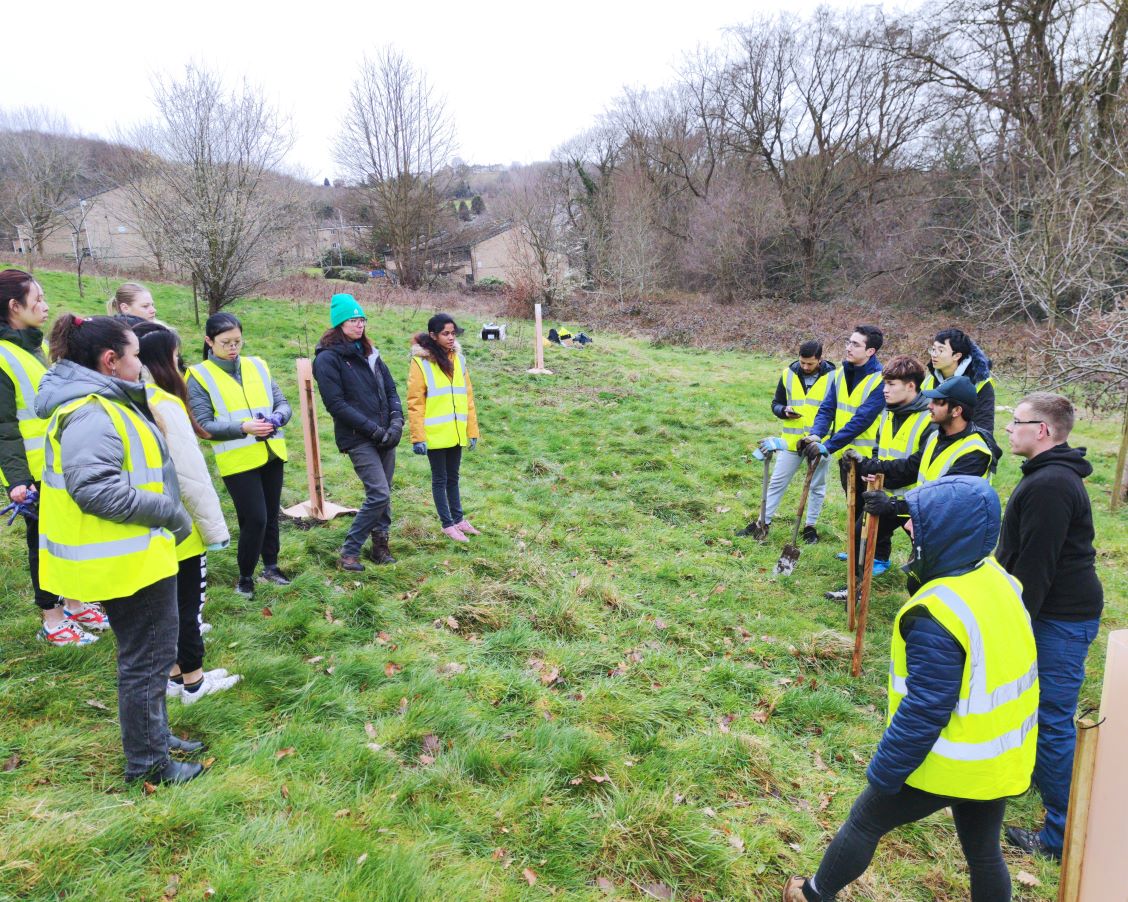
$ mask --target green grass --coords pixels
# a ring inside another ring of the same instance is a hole
[[[479,343],[468,320],[466,341],[484,439],[462,468],[465,509],[487,534],[459,548],[440,535],[431,507],[426,463],[401,446],[394,496],[393,566],[347,576],[332,566],[348,521],[306,530],[283,524],[282,565],[297,577],[291,590],[263,589],[252,603],[233,594],[234,551],[210,554],[208,664],[245,674],[239,687],[189,708],[169,704],[174,730],[209,741],[210,773],[186,787],[147,794],[122,782],[111,637],[86,650],[50,649],[37,643],[20,526],[0,533],[0,760],[19,764],[0,773],[0,891],[2,899],[161,899],[175,883],[180,898],[303,900],[601,899],[608,880],[621,898],[641,898],[644,886],[664,883],[681,899],[773,899],[787,874],[810,872],[864,784],[864,768],[882,730],[889,625],[904,596],[897,576],[876,581],[863,679],[852,680],[840,641],[845,614],[821,595],[841,579],[843,496],[832,485],[822,523],[825,543],[805,549],[793,578],[772,575],[799,492],[794,485],[767,545],[730,538],[758,504],[759,467],[746,457],[753,440],[777,429],[767,405],[781,361],[751,354],[702,354],[602,335],[588,352],[548,349],[551,377],[530,378],[530,328],[518,322],[506,343]],[[950,818],[941,814],[889,836],[851,899],[966,899],[968,878]],[[1099,703],[1106,630],[1128,625],[1125,523],[1106,514],[1116,447],[1114,424],[1083,419],[1076,433],[1098,469],[1091,483],[1108,607],[1081,704]],[[293,358],[323,330],[328,310],[256,298],[232,308],[246,323],[247,352],[264,356],[295,403]],[[431,312],[387,309],[370,320],[372,333],[403,389],[409,336]],[[333,500],[357,506],[363,495],[320,412],[326,484]],[[159,316],[180,328],[190,360],[199,354],[189,292],[179,286],[155,286]],[[52,310],[102,311],[101,295],[78,303],[71,275],[43,273]],[[1015,898],[1055,899],[1057,867],[1007,853],[1013,874],[1022,867],[1042,882]],[[283,504],[306,497],[305,474],[295,433]],[[1014,803],[1009,820],[1032,825],[1041,813],[1035,796]],[[997,482],[1005,495],[1017,481],[1016,462],[1007,456]]]

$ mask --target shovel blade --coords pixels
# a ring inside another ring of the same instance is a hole
[[[775,569],[775,573],[779,575],[790,575],[794,570],[800,556],[800,550],[797,546],[789,544],[785,546],[777,563]]]

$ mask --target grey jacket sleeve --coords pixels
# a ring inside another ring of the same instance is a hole
[[[242,422],[224,418],[218,418],[212,404],[210,396],[198,379],[193,376],[187,380],[189,404],[193,415],[202,428],[210,434],[213,440],[226,441],[244,437]]]
[[[107,414],[96,404],[87,404],[67,416],[61,428],[60,441],[64,479],[67,491],[83,512],[115,522],[166,528],[179,535],[186,535],[185,525],[190,532],[191,522],[177,498],[139,490],[131,486],[123,473],[124,451],[121,440]]]
[[[278,386],[277,381],[271,378],[271,385],[273,408],[273,412],[282,415],[283,426],[289,422],[292,417],[292,411],[291,407]]]

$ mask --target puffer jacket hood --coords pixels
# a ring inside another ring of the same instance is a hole
[[[424,333],[421,333],[413,337],[411,348],[411,356],[433,361],[433,354],[419,343],[420,336]],[[462,347],[456,339],[453,348],[453,354],[462,355]]]
[[[108,399],[133,406],[151,419],[149,412],[143,383],[126,381],[115,377],[107,376],[68,360],[62,360],[50,368],[40,383],[36,403],[36,412],[39,417],[46,419],[59,407],[77,399],[93,394],[99,395]]]
[[[820,378],[835,370],[835,365],[831,360],[822,359],[820,363],[815,375]],[[802,379],[808,376],[802,370],[800,362],[797,358],[789,365],[789,369],[796,375]]]
[[[887,407],[892,412],[898,414],[908,414],[929,410],[929,399],[922,394],[919,393],[912,401],[900,405]]]
[[[937,578],[957,575],[971,571],[987,556],[992,553],[998,540],[1001,522],[1001,506],[997,494],[985,479],[971,476],[950,476],[909,491],[905,496],[912,521],[914,557],[904,569],[921,584]]]
[[[991,376],[992,362],[977,344],[972,340],[971,345],[972,349],[971,354],[966,360],[962,360],[952,376],[966,376],[975,386]],[[936,372],[933,364],[929,361],[928,366],[929,373],[934,376],[938,384],[944,381],[945,377]]]
[[[1093,471],[1092,465],[1086,458],[1086,447],[1071,447],[1067,444],[1063,443],[1039,454],[1035,457],[1025,461],[1021,466],[1022,474],[1027,475],[1047,466],[1063,466],[1073,470],[1080,478],[1084,479],[1091,475]]]

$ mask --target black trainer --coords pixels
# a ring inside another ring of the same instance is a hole
[[[182,739],[174,734],[170,734],[168,746],[170,751],[177,751],[189,754],[197,753],[206,749],[205,743],[201,741],[195,740]]]
[[[1008,825],[1004,830],[1004,834],[1008,843],[1013,846],[1035,856],[1061,862],[1061,852],[1053,850],[1042,840],[1038,832]]]
[[[127,778],[127,782],[134,782],[141,780],[156,784],[181,784],[191,781],[204,772],[204,768],[202,764],[191,762],[182,762],[170,760],[167,764],[159,768],[155,768],[144,775]]]
[[[281,586],[287,586],[292,583],[279,568],[276,564],[264,568],[261,579],[266,582]]]
[[[235,588],[236,594],[248,599],[253,599],[255,590],[253,577],[240,577]]]
[[[808,525],[803,528],[801,535],[805,544],[812,545],[819,543],[819,535],[816,529],[813,525]]]

